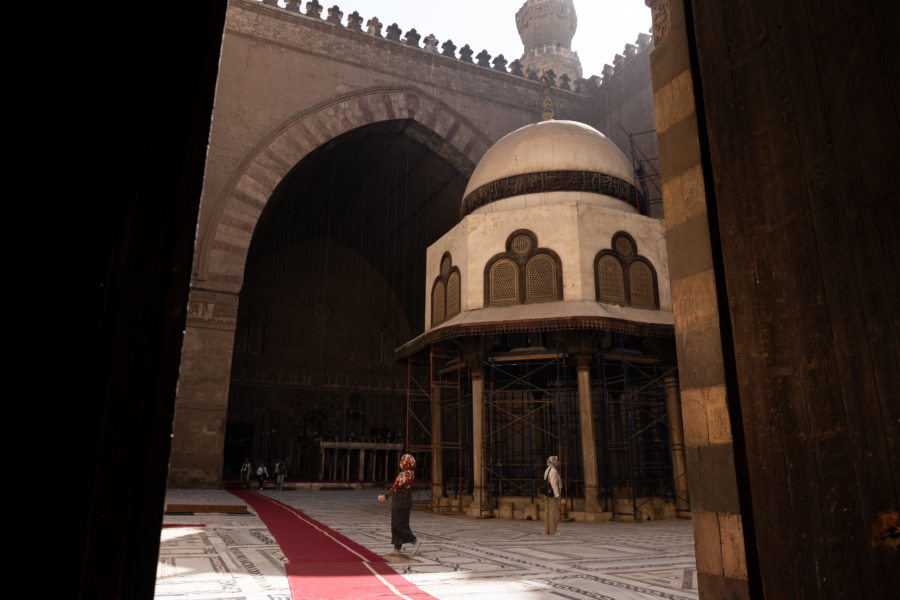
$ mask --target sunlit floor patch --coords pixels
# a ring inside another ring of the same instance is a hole
[[[503,599],[508,600],[605,600],[698,599],[691,521],[687,520],[634,523],[560,523],[561,536],[543,536],[543,522],[491,519],[481,520],[413,511],[410,525],[423,543],[418,555],[387,563],[410,583],[439,600]],[[204,527],[163,529],[156,597],[180,600],[290,600],[282,550],[256,515],[221,515],[166,515],[165,524],[196,524],[202,520]],[[267,491],[262,494],[301,510],[305,514],[382,558],[392,550],[390,539],[390,505],[377,502],[373,491],[332,492],[300,491]],[[234,504],[234,496],[224,491],[192,491],[174,490],[169,493],[171,502],[198,502],[192,495],[201,493],[204,502],[212,502],[220,494],[222,504]]]

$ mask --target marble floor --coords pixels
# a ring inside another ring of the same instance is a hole
[[[559,523],[560,536],[544,536],[542,522],[493,519],[482,520],[414,511],[411,518],[412,528],[422,542],[419,555],[390,562],[393,568],[422,590],[441,600],[502,599],[507,600],[592,599],[601,600],[698,599],[691,521],[686,520],[633,523]],[[291,600],[283,566],[284,556],[261,520],[252,512],[246,515],[206,514],[164,516],[155,597],[182,600]],[[390,542],[390,503],[378,503],[374,491],[267,491],[259,492],[292,506],[378,554],[385,555],[392,549]],[[166,503],[203,504],[241,504],[236,497],[225,491],[169,490]]]

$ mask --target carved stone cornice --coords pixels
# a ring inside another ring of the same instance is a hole
[[[652,17],[654,41],[654,45],[658,47],[665,42],[670,28],[670,17],[671,13],[670,6],[670,0],[645,0],[645,5],[651,9]]]
[[[633,185],[626,181],[605,173],[573,170],[559,170],[520,174],[496,180],[483,185],[469,193],[463,200],[461,207],[461,218],[480,207],[502,199],[521,195],[560,191],[574,191],[598,193],[616,198],[636,207],[639,205],[639,193]]]
[[[187,326],[232,330],[235,330],[238,304],[238,295],[231,293],[197,288],[193,288],[190,293],[188,305]]]
[[[455,325],[433,329],[408,342],[395,350],[395,358],[405,359],[430,345],[451,339],[463,344],[469,341],[471,347],[476,347],[478,336],[507,333],[520,333],[536,331],[602,331],[661,338],[674,338],[674,329],[673,325],[632,321],[607,317],[585,316],[587,317],[562,317],[513,321],[503,321]],[[474,369],[473,363],[469,363],[470,370]]]

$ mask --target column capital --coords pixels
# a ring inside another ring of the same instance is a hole
[[[576,366],[579,371],[589,369],[594,357],[589,354],[579,354],[574,357]]]

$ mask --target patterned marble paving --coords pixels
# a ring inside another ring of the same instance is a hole
[[[411,526],[423,543],[419,555],[390,562],[393,568],[426,592],[442,600],[469,600],[492,598],[535,600],[605,600],[698,599],[691,523],[685,520],[636,523],[559,523],[560,536],[545,536],[541,522],[488,519],[483,520],[413,511]],[[162,533],[156,597],[189,600],[290,600],[281,551],[256,515],[166,515],[164,525],[192,525],[196,527],[165,527]],[[376,491],[266,491],[262,493],[293,506],[375,552],[385,556],[390,550],[390,505],[376,502]],[[171,490],[167,502],[235,504],[235,497],[227,492]]]

